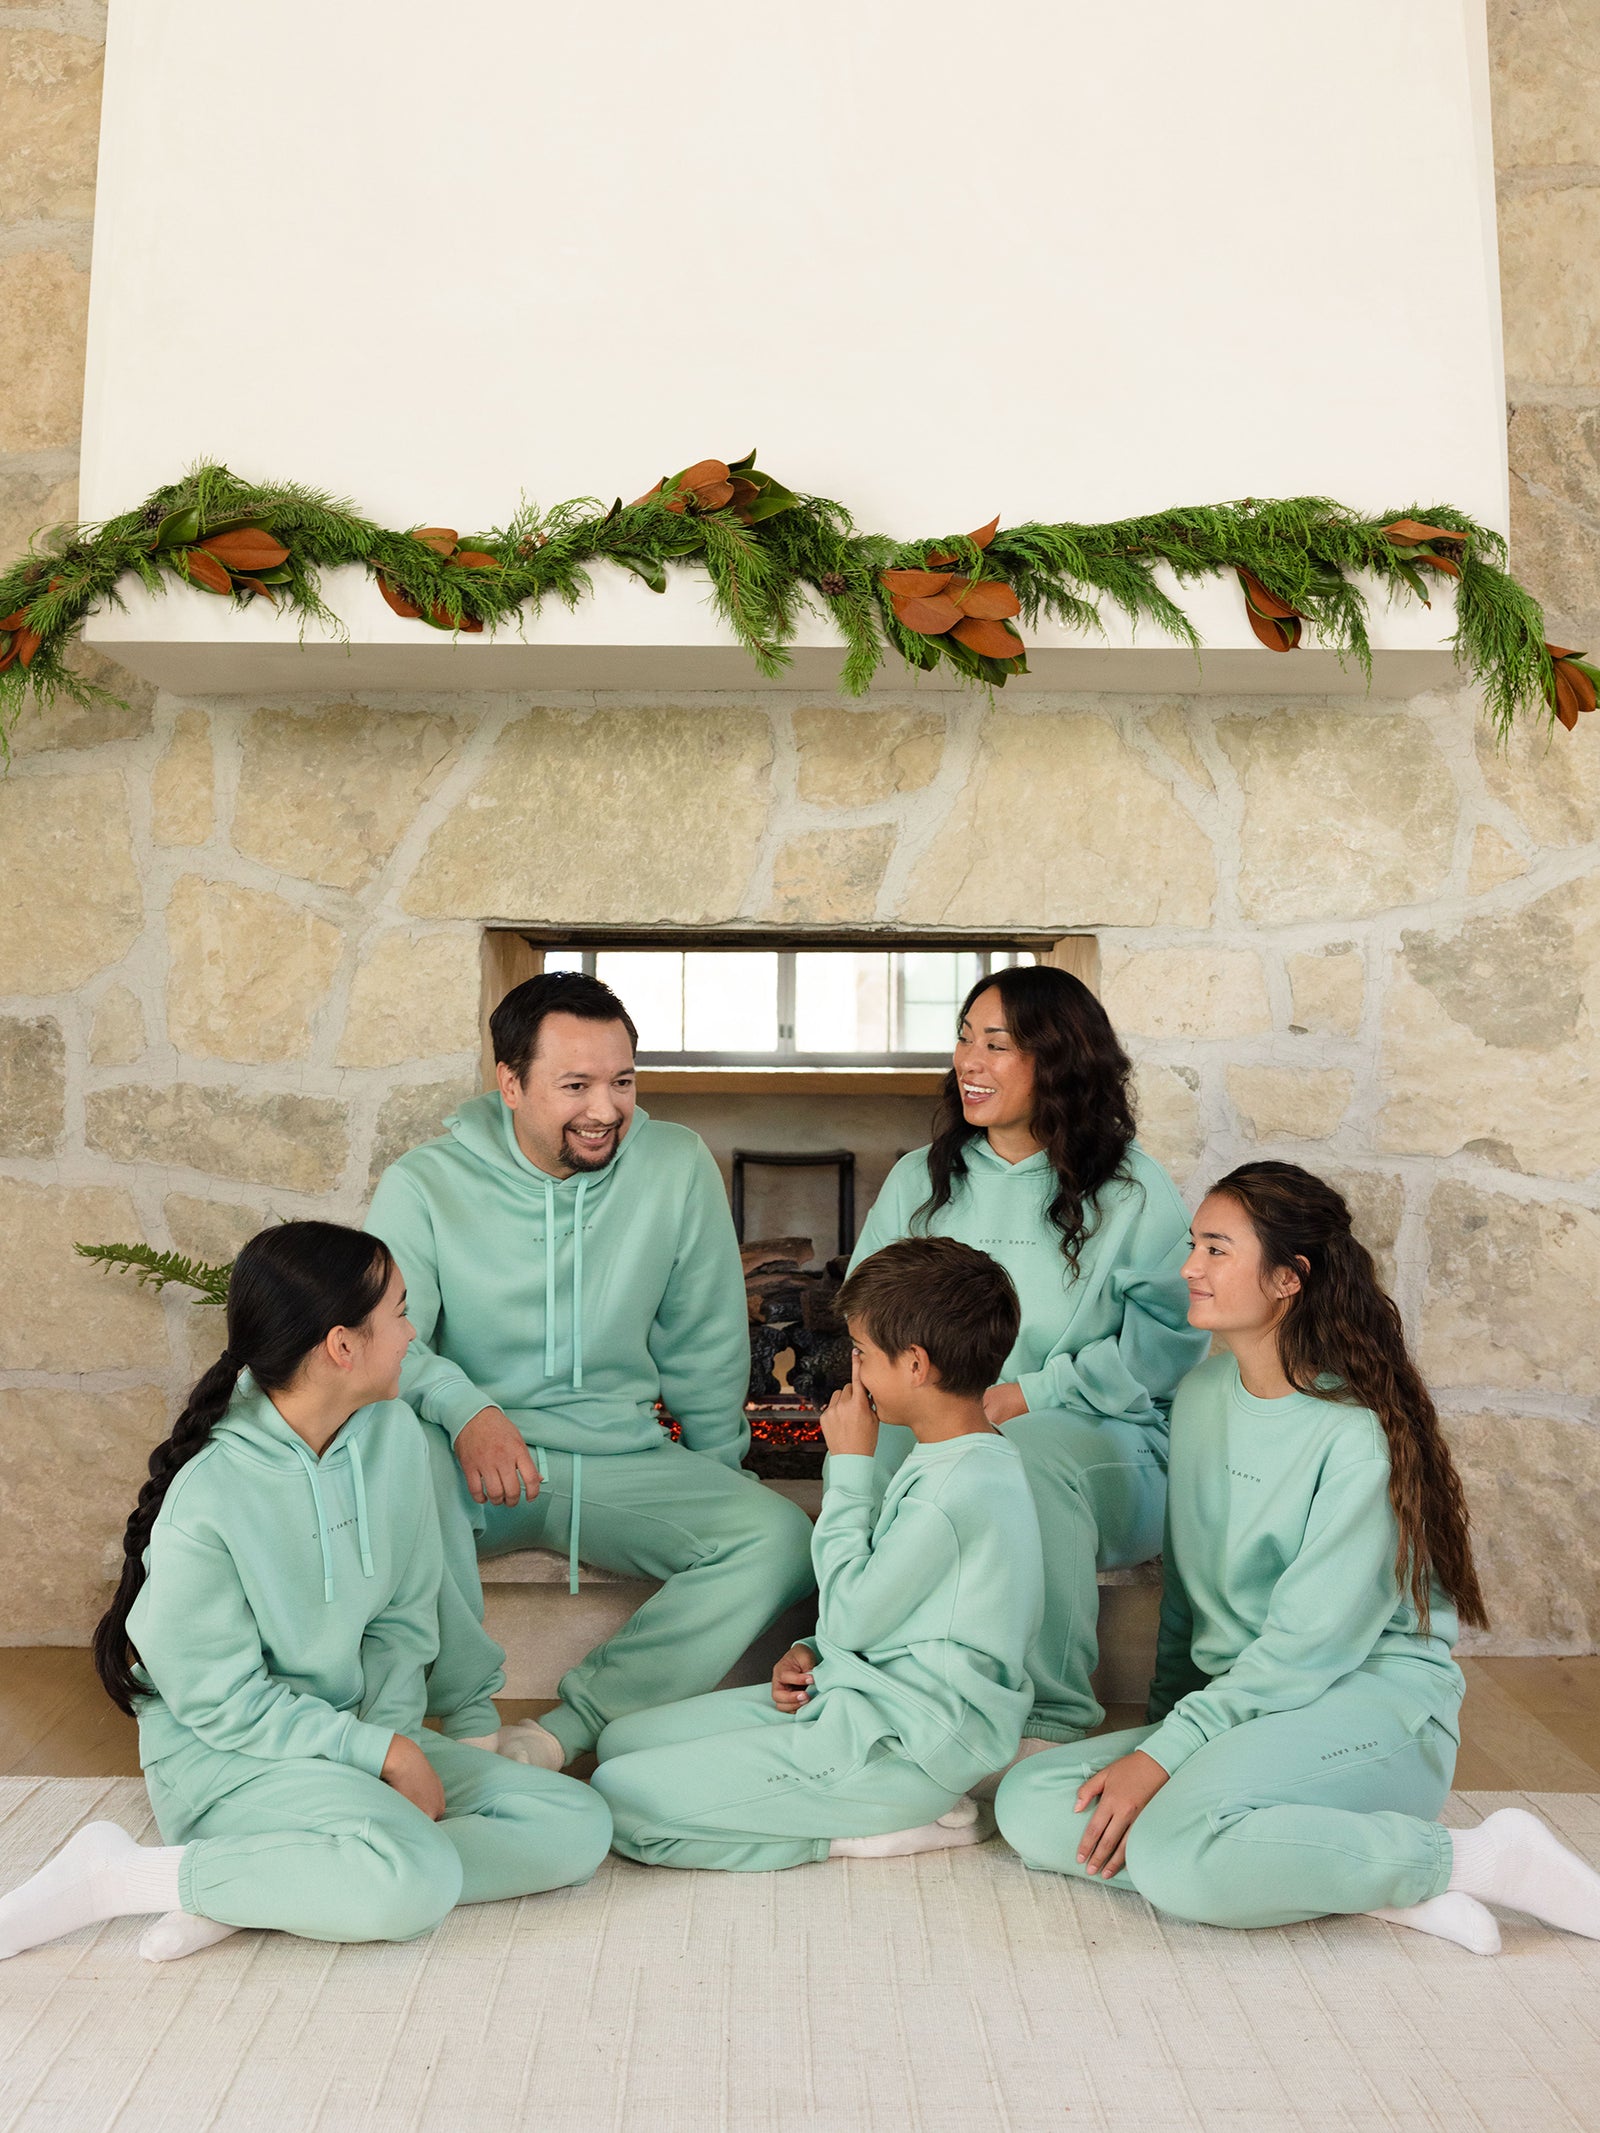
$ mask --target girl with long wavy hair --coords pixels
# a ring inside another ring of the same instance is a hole
[[[1486,1626],[1463,1492],[1430,1397],[1406,1349],[1401,1322],[1336,1190],[1297,1166],[1262,1160],[1223,1177],[1197,1211],[1185,1274],[1192,1322],[1221,1346],[1183,1380],[1173,1404],[1161,1635],[1147,1727],[1052,1751],[1012,1770],[998,1789],[999,1827],[1030,1866],[1128,1885],[1172,1915],[1217,1926],[1258,1927],[1365,1912],[1491,1954],[1500,1946],[1491,1902],[1600,1939],[1600,1877],[1524,1810],[1500,1810],[1469,1831],[1437,1822],[1454,1774],[1464,1682],[1451,1653],[1460,1625]]]
[[[947,1235],[989,1253],[1009,1272],[1022,1305],[1021,1331],[996,1385],[984,1396],[987,1417],[1021,1452],[1045,1539],[1046,1610],[1027,1662],[1035,1693],[1022,1752],[1082,1737],[1104,1717],[1090,1682],[1098,1655],[1098,1569],[1146,1561],[1159,1551],[1164,1507],[1166,1411],[1173,1389],[1206,1346],[1189,1324],[1181,1268],[1187,1249],[1188,1213],[1170,1177],[1137,1145],[1130,1091],[1131,1066],[1099,1001],[1078,978],[1051,966],[1020,966],[980,979],[965,999],[930,1146],[903,1157],[887,1179],[857,1244],[853,1265],[908,1234]],[[912,1448],[908,1431],[886,1427],[879,1432],[879,1469],[891,1474]]]
[[[169,1437],[156,1447],[125,1535],[122,1583],[95,1636],[96,1667],[112,1701],[138,1718],[141,1762],[162,1845],[141,1846],[116,1823],[88,1823],[36,1876],[0,1900],[0,1958],[113,1916],[164,1913],[140,1943],[151,1961],[189,1954],[245,1926],[333,1941],[409,1938],[437,1924],[456,1902],[516,1897],[587,1879],[609,1846],[609,1811],[585,1785],[422,1730],[426,1670],[437,1650],[442,1547],[422,1428],[397,1396],[400,1364],[412,1337],[401,1274],[383,1242],[337,1224],[297,1221],[259,1233],[241,1251],[229,1282],[226,1349],[195,1386]]]

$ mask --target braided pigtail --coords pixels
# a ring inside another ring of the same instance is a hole
[[[145,1692],[132,1672],[134,1655],[127,1637],[128,1616],[146,1577],[144,1558],[156,1517],[172,1481],[183,1466],[203,1449],[233,1395],[239,1367],[228,1350],[199,1378],[168,1438],[151,1452],[146,1480],[127,1524],[123,1541],[124,1558],[121,1579],[111,1605],[96,1627],[93,1643],[95,1668],[110,1699],[124,1712],[132,1715],[134,1697]]]

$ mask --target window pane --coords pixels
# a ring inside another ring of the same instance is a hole
[[[583,950],[546,950],[543,957],[543,970],[547,973],[581,973],[584,959]]]
[[[640,1051],[677,1051],[683,1049],[683,954],[674,950],[639,952],[600,952],[596,958],[596,975],[616,991],[637,1026]]]
[[[979,955],[967,952],[908,952],[898,957],[900,994],[900,1025],[896,1049],[930,1054],[948,1052],[954,1044],[957,1014],[961,1000],[979,975]]]
[[[768,952],[688,952],[683,957],[683,1048],[691,1052],[773,1052],[777,1044],[777,954]]]
[[[889,1049],[889,994],[890,956],[884,952],[803,952],[796,954],[795,1045],[800,1053],[881,1052]]]

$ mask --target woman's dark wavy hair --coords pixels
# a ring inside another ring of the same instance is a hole
[[[1075,1275],[1082,1244],[1091,1230],[1094,1196],[1113,1179],[1127,1176],[1126,1157],[1136,1129],[1130,1091],[1131,1065],[1100,1002],[1081,980],[1051,965],[1009,967],[979,979],[964,1000],[959,1020],[965,1021],[979,995],[992,988],[1000,994],[1006,1026],[1014,1044],[1033,1060],[1035,1083],[1031,1131],[1048,1155],[1057,1183],[1048,1214],[1061,1233],[1063,1255]],[[912,1219],[925,1224],[951,1201],[957,1180],[967,1176],[966,1145],[982,1131],[963,1117],[956,1074],[952,1066],[943,1085],[929,1152],[930,1194]]]
[[[240,1371],[248,1368],[262,1391],[270,1393],[287,1387],[309,1354],[337,1326],[357,1328],[367,1320],[383,1295],[394,1267],[393,1255],[380,1239],[339,1224],[299,1220],[261,1231],[243,1247],[231,1271],[226,1309],[227,1343],[220,1358],[197,1381],[168,1438],[151,1451],[148,1472],[123,1536],[124,1562],[118,1591],[94,1633],[94,1661],[101,1682],[113,1702],[131,1716],[134,1698],[149,1692],[131,1671],[137,1658],[126,1633],[129,1613],[146,1577],[144,1558],[156,1517],[175,1475],[203,1449],[230,1403]]]
[[[1288,1270],[1301,1279],[1276,1328],[1280,1363],[1291,1385],[1304,1394],[1369,1408],[1378,1418],[1387,1439],[1390,1461],[1390,1497],[1399,1529],[1395,1573],[1400,1590],[1409,1594],[1425,1633],[1430,1628],[1429,1581],[1435,1579],[1451,1599],[1463,1624],[1486,1628],[1487,1614],[1473,1559],[1467,1503],[1434,1404],[1407,1350],[1399,1310],[1380,1284],[1371,1255],[1353,1234],[1349,1206],[1333,1187],[1294,1164],[1259,1160],[1239,1167],[1210,1188],[1241,1206],[1261,1246],[1263,1275]],[[1330,1390],[1318,1382],[1328,1375],[1340,1382]]]

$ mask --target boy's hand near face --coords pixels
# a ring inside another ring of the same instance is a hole
[[[820,1427],[830,1454],[872,1456],[877,1448],[878,1420],[860,1378],[860,1355],[853,1351],[851,1384],[833,1395],[822,1414]]]
[[[811,1698],[816,1655],[807,1645],[797,1643],[778,1661],[773,1671],[771,1687],[773,1704],[781,1711],[792,1713],[800,1709]]]

